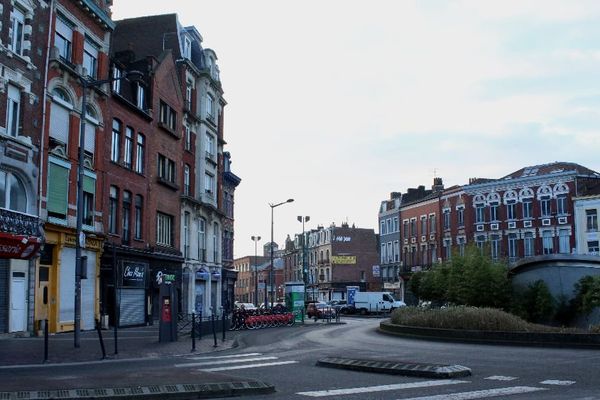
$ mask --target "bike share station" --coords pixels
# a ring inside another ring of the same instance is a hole
[[[286,282],[285,285],[285,304],[288,311],[294,313],[296,322],[303,322],[303,318],[305,305],[305,286],[303,282]]]

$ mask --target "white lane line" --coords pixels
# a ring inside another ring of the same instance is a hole
[[[506,381],[510,381],[518,379],[517,377],[507,376],[490,376],[483,379],[489,380]]]
[[[274,360],[278,357],[270,356],[265,357],[244,358],[240,359],[230,359],[213,361],[199,362],[191,363],[175,364],[174,367],[195,367],[211,365],[227,364],[258,361],[270,360]]]
[[[548,390],[544,388],[521,386],[516,386],[514,387],[510,387],[475,391],[455,393],[450,393],[446,394],[402,399],[403,400],[463,400],[478,399],[502,396],[529,393]]]
[[[204,369],[199,369],[199,371],[208,372],[216,372],[221,371],[241,369],[254,368],[271,366],[284,365],[298,363],[298,361],[281,361],[279,362],[265,363],[240,365],[225,367],[210,368]]]
[[[263,354],[261,353],[245,353],[243,354],[230,355],[220,356],[207,356],[189,357],[185,357],[186,359],[193,360],[201,360],[220,359],[235,358],[242,357],[259,356]]]
[[[557,380],[546,380],[539,383],[542,384],[547,385],[551,385],[568,386],[576,383],[576,381],[564,380],[565,381]]]
[[[344,395],[375,392],[396,390],[429,387],[458,384],[463,383],[469,383],[469,381],[451,380],[445,380],[426,381],[397,384],[384,385],[365,387],[361,387],[345,389],[336,389],[320,391],[315,391],[299,392],[295,394],[312,397],[320,397]]]

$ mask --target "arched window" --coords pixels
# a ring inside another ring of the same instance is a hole
[[[23,213],[27,212],[27,197],[25,187],[21,180],[12,173],[0,170],[0,207]]]

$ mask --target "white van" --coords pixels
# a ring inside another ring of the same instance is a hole
[[[390,312],[397,308],[406,306],[406,304],[402,301],[395,300],[393,296],[390,292],[356,292],[354,295],[354,305],[356,312],[357,312],[363,315],[374,312]]]

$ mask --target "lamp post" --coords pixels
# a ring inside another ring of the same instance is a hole
[[[257,242],[261,240],[261,236],[251,236],[251,240],[253,240],[255,244],[255,249],[254,270],[254,303],[258,308],[258,281],[257,260]]]
[[[81,315],[81,282],[82,276],[86,276],[85,270],[87,257],[82,257],[82,250],[85,246],[85,235],[83,232],[84,194],[83,185],[84,178],[85,142],[85,124],[87,105],[87,89],[97,87],[118,80],[129,78],[133,78],[132,80],[139,81],[143,75],[140,71],[129,71],[121,77],[97,80],[94,80],[87,76],[79,76],[79,80],[82,88],[82,100],[80,114],[80,123],[79,146],[77,174],[78,174],[77,189],[77,211],[75,248],[76,252],[75,267],[74,319],[74,347],[79,349],[80,345]]]
[[[307,280],[308,274],[306,260],[306,256],[305,233],[305,228],[304,224],[310,220],[310,216],[297,216],[297,220],[302,223],[302,274],[304,286],[304,301],[306,304],[307,296]]]
[[[273,213],[274,208],[284,204],[293,202],[295,200],[291,198],[281,203],[274,204],[268,203],[271,208],[271,231],[270,254],[270,264],[269,283],[271,291],[272,305],[274,301],[274,295],[273,284],[274,276],[273,253],[274,219],[274,211]],[[268,301],[267,290],[265,290],[265,308],[267,308]]]

